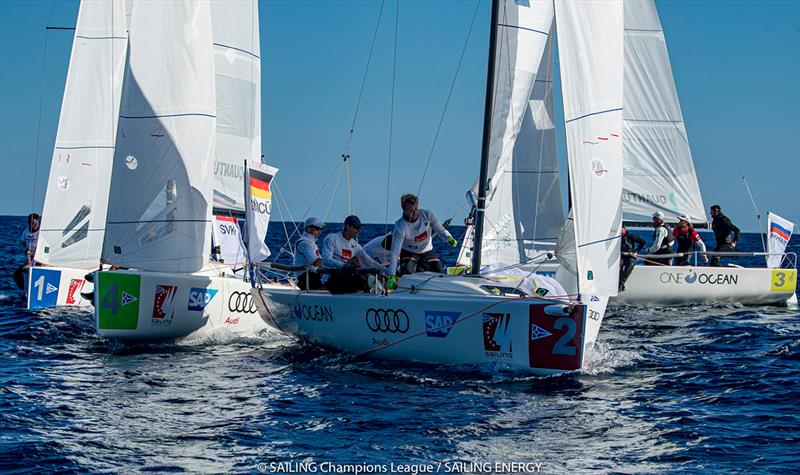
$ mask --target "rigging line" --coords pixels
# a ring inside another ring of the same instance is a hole
[[[738,170],[756,216],[759,231],[759,235],[761,239],[763,251],[767,253],[765,239],[762,224],[761,215],[751,191],[737,155],[730,142],[729,136],[726,132],[725,138],[729,148],[736,162]]]
[[[336,195],[341,178],[343,166],[343,162],[339,162],[337,178],[332,191],[329,201],[322,219],[323,223],[327,222],[327,217],[331,208],[334,199]]]
[[[48,44],[48,30],[46,27],[44,37],[44,48],[43,57],[40,75],[40,93],[36,134],[34,156],[33,182],[31,198],[31,210],[34,208],[37,184],[39,148],[44,92],[44,83]],[[53,0],[46,25],[51,21],[55,6],[55,0]]]
[[[286,221],[283,214],[282,208],[279,201],[276,199],[277,208],[281,218],[281,222],[283,226],[287,244],[290,243],[290,237],[286,225]],[[279,258],[280,254],[286,252],[286,246],[282,246],[278,253]],[[276,198],[280,197],[280,193],[277,186],[274,186],[275,190]],[[293,256],[293,251],[290,246],[288,254]]]
[[[386,195],[385,206],[385,226],[384,235],[388,233],[388,215],[390,187],[392,154],[393,132],[394,110],[396,82],[397,48],[397,41],[399,25],[399,0],[396,0],[395,28],[394,33],[393,57],[392,70],[392,81],[389,124],[388,162],[387,169]]]
[[[471,35],[480,6],[480,0],[477,0],[475,8],[472,18],[457,65],[448,93],[440,119],[431,145],[426,163],[420,182],[417,193],[418,197],[419,196],[430,165],[436,144],[442,127],[455,85]]]

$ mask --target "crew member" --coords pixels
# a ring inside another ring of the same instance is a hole
[[[371,268],[382,272],[385,268],[366,254],[356,239],[360,232],[361,226],[360,220],[357,216],[351,215],[344,220],[344,227],[342,231],[326,235],[323,240],[322,251],[323,266],[334,271],[326,278],[325,285],[332,294],[351,293],[361,290],[369,291],[368,279],[366,274],[357,272],[359,268]]]
[[[386,272],[389,276],[387,288],[393,289],[396,285],[396,272],[398,257],[400,261],[400,269],[400,275],[428,271],[442,273],[440,261],[433,248],[432,240],[434,232],[452,246],[456,247],[458,242],[438,221],[435,215],[431,211],[419,208],[419,200],[417,196],[412,194],[404,194],[401,198],[401,206],[404,214],[395,224],[393,232],[391,253],[389,267]]]
[[[678,225],[673,231],[673,237],[677,244],[677,253],[691,253],[695,249],[701,253],[705,253],[706,249],[705,245],[699,235],[693,227],[689,218],[685,216],[680,216]],[[685,266],[689,265],[689,255],[684,255],[676,259],[675,265],[680,266]],[[708,262],[708,256],[703,254],[704,261]]]
[[[388,266],[390,262],[392,241],[392,233],[386,233],[388,234],[378,236],[369,241],[364,247],[364,251],[377,262],[384,266]]]
[[[648,254],[671,254],[673,242],[672,231],[669,225],[665,222],[663,213],[657,211],[652,216],[652,220],[654,229],[653,236],[653,243],[648,250]],[[645,263],[648,265],[670,265],[670,258],[651,258]]]
[[[20,290],[25,291],[25,284],[24,277],[33,261],[37,245],[41,216],[35,213],[28,215],[26,228],[23,231],[20,238],[19,244],[24,250],[26,258],[26,262],[17,268],[13,274],[13,278]]]
[[[711,206],[710,211],[712,218],[712,229],[715,235],[716,245],[714,249],[715,252],[731,252],[736,246],[740,233],[739,228],[733,224],[729,218],[723,214],[720,205],[716,205]],[[712,256],[710,266],[720,266],[720,261],[719,256]]]
[[[298,287],[303,290],[314,290],[324,288],[320,275],[317,270],[323,267],[323,262],[316,241],[320,235],[323,225],[321,221],[315,217],[308,217],[304,223],[304,232],[296,244],[292,266],[305,266],[305,271],[296,271]]]
[[[619,282],[619,291],[625,291],[625,283],[635,267],[636,254],[640,253],[646,244],[645,240],[639,236],[628,232],[623,224],[621,231],[622,238],[621,243],[621,256]]]

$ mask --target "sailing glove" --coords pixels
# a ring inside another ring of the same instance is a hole
[[[387,289],[392,290],[396,288],[397,286],[397,277],[392,275],[387,278],[387,282],[386,287]]]
[[[454,237],[450,236],[447,240],[448,244],[452,246],[452,247],[456,247],[458,246],[458,242]]]

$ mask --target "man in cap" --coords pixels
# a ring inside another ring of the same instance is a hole
[[[685,254],[690,253],[696,250],[702,253],[706,252],[706,248],[704,243],[692,225],[690,218],[683,216],[678,217],[679,223],[673,231],[673,237],[677,244],[677,253],[681,253]],[[684,266],[689,265],[689,255],[684,255],[676,259],[675,265],[680,266]],[[703,256],[704,261],[708,263],[708,258],[704,253]]]
[[[305,290],[313,290],[320,289],[324,287],[319,273],[316,271],[322,267],[323,263],[316,241],[320,235],[323,225],[321,221],[315,217],[308,217],[304,223],[304,232],[295,245],[295,251],[292,266],[305,266],[306,271],[296,271],[297,275],[297,284],[300,289]]]
[[[673,242],[672,231],[669,225],[665,222],[663,212],[657,211],[652,216],[652,220],[654,229],[653,236],[653,243],[648,250],[648,254],[671,254]],[[652,258],[645,262],[649,265],[670,265],[670,258],[666,258],[660,259],[656,258]]]
[[[715,237],[716,243],[715,252],[731,252],[736,246],[740,233],[739,228],[733,224],[729,218],[723,214],[720,205],[716,204],[709,209],[713,220],[711,224]],[[720,266],[720,257],[714,256],[711,261],[711,266]]]
[[[323,240],[322,253],[323,267],[335,270],[326,278],[325,285],[332,294],[351,293],[361,290],[369,291],[368,279],[365,274],[356,272],[360,268],[371,268],[382,272],[385,268],[369,256],[360,245],[357,240],[361,227],[361,221],[357,216],[352,215],[345,218],[343,231],[327,234]]]
[[[438,257],[433,249],[432,240],[434,233],[453,247],[458,246],[458,241],[439,222],[435,215],[429,210],[419,208],[419,200],[417,196],[412,194],[405,194],[401,198],[402,217],[395,223],[392,240],[390,262],[387,271],[388,278],[387,286],[390,290],[396,286],[396,275],[398,257],[400,261],[400,275],[428,271],[442,273],[442,268]]]

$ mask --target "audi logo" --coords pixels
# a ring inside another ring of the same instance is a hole
[[[374,332],[405,333],[409,330],[410,321],[407,314],[404,310],[384,309],[379,309],[371,308],[366,311],[365,318],[368,328]]]
[[[250,293],[236,291],[230,294],[228,301],[228,307],[231,312],[247,313],[252,314],[257,312],[257,308]]]

